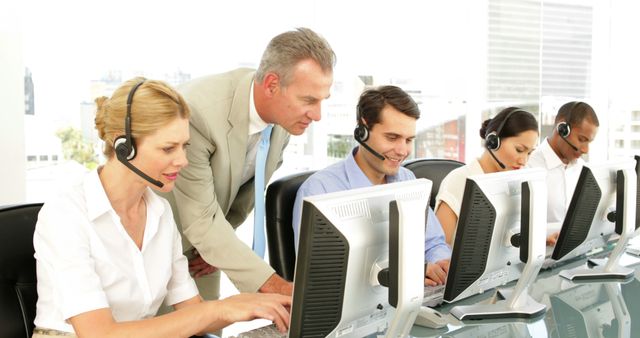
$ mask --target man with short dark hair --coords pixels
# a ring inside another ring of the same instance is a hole
[[[294,237],[297,249],[301,216],[302,200],[307,196],[366,187],[383,184],[415,179],[414,173],[400,165],[411,153],[416,132],[416,122],[420,115],[419,108],[413,99],[400,88],[393,86],[384,86],[367,90],[360,96],[357,109],[357,126],[353,135],[361,145],[352,150],[346,159],[317,172],[308,178],[299,188],[293,210],[293,221]],[[427,220],[425,247],[425,260],[429,263],[425,272],[425,285],[433,286],[445,284],[447,274],[448,274],[451,251],[445,240],[443,230],[433,211],[429,209]]]
[[[555,119],[556,125],[550,138],[546,138],[529,157],[528,167],[538,167],[547,169],[548,198],[547,223],[559,223],[563,221],[584,162],[581,156],[588,153],[590,143],[595,139],[599,125],[599,121],[593,108],[585,102],[573,101],[561,106]],[[547,237],[547,245],[554,245],[557,240],[558,232],[554,232]]]

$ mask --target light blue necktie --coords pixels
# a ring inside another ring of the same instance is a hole
[[[255,196],[254,225],[253,246],[253,251],[262,258],[264,257],[265,249],[265,230],[264,226],[265,214],[265,202],[264,198],[265,180],[265,169],[266,161],[269,149],[271,132],[272,132],[273,125],[268,125],[262,132],[257,151],[255,165],[255,176],[254,180]]]

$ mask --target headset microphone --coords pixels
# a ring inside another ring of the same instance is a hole
[[[580,150],[574,145],[566,138],[565,137],[561,137],[561,139],[565,141],[568,145],[576,151]]]
[[[119,158],[120,162],[122,163],[131,170],[142,178],[149,182],[150,183],[158,187],[158,188],[162,188],[164,185],[163,183],[159,181],[152,178],[144,173],[132,164],[127,160],[125,159],[124,161]]]
[[[134,93],[144,82],[144,80],[135,85],[130,92],[127,99],[127,111],[125,119],[125,136],[120,136],[114,140],[114,147],[117,159],[129,169],[150,183],[160,188],[161,188],[165,185],[161,182],[152,178],[134,166],[134,165],[129,162],[134,159],[136,155],[136,150],[135,143],[132,137],[131,126],[131,109]]]
[[[506,169],[506,167],[495,155],[491,149],[488,149],[488,151],[490,155],[497,163],[502,169]]]
[[[379,153],[377,152],[368,145],[365,143],[369,137],[369,131],[365,124],[359,123],[357,127],[355,128],[354,133],[354,137],[356,141],[372,154],[379,159],[384,161],[385,157]]]

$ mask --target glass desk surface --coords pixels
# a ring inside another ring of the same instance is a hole
[[[621,260],[622,265],[632,263],[629,267],[635,269],[635,277],[625,282],[605,282],[575,283],[559,276],[559,271],[585,264],[586,258],[545,270],[541,270],[535,282],[529,289],[529,295],[537,301],[548,306],[545,314],[533,320],[476,320],[460,322],[449,313],[450,309],[458,305],[468,305],[491,301],[495,294],[495,289],[486,292],[452,304],[443,304],[435,308],[445,316],[449,323],[446,328],[434,329],[414,326],[411,331],[411,337],[552,337],[556,338],[579,337],[631,337],[640,336],[640,263],[640,258],[625,255]],[[515,281],[500,288],[509,288],[515,286]],[[595,258],[603,254],[595,254]]]

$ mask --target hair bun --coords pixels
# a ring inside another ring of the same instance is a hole
[[[480,137],[484,140],[487,134],[487,129],[489,125],[493,119],[491,117],[483,122],[481,127],[479,131]]]
[[[101,139],[104,140],[106,123],[106,110],[107,102],[108,98],[106,96],[102,96],[95,99],[96,107],[97,107],[95,119],[95,126]]]

